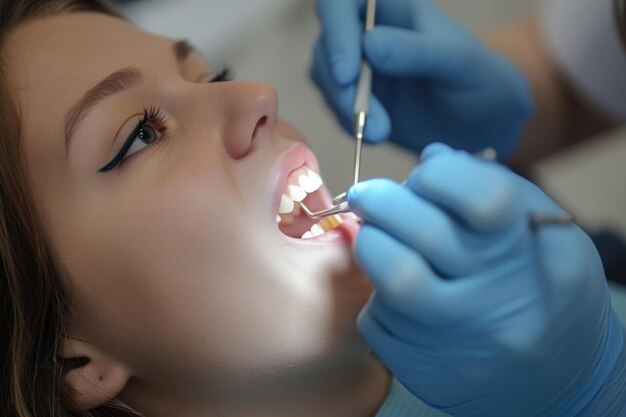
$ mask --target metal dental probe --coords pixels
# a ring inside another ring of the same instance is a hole
[[[354,171],[354,186],[359,182],[362,150],[362,146],[369,109],[369,98],[371,94],[373,76],[371,67],[367,61],[363,60],[361,65],[361,69],[357,89],[353,112],[353,133],[356,141]],[[299,204],[307,216],[315,219],[319,219],[338,214],[347,213],[351,211],[347,201],[347,193],[343,193],[333,199],[334,206],[328,209],[316,212],[312,212],[306,205],[301,202]],[[369,33],[375,26],[376,0],[368,0],[365,27],[365,31]]]
[[[364,136],[369,108],[369,100],[372,88],[372,70],[367,60],[362,60],[361,70],[357,87],[356,97],[354,106],[353,117],[354,134],[356,141],[356,145],[354,171],[354,186],[359,182],[362,147],[362,141]],[[365,31],[368,32],[374,29],[376,8],[376,0],[368,0],[367,6],[366,23]]]

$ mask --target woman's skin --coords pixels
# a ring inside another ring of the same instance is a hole
[[[272,86],[253,82],[206,83],[215,75],[194,52],[179,63],[173,51],[174,41],[148,34],[121,20],[99,14],[75,13],[35,20],[16,29],[10,38],[8,70],[23,118],[22,144],[39,210],[72,290],[72,321],[57,353],[67,358],[88,358],[88,363],[67,373],[66,380],[76,391],[80,407],[91,408],[115,396],[147,416],[298,417],[319,416],[364,417],[374,415],[386,395],[390,376],[371,355],[355,328],[355,319],[372,289],[351,261],[350,239],[309,243],[286,238],[276,227],[276,176],[287,155],[309,155],[301,136],[277,118],[278,98]],[[101,174],[100,169],[112,160],[144,114],[144,107],[160,108],[167,119],[159,139],[116,169]],[[131,73],[114,95],[99,99],[74,129],[66,155],[66,113],[85,93],[109,74],[132,66],[142,73],[141,79]]]

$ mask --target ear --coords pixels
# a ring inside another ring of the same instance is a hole
[[[126,385],[130,376],[127,366],[107,354],[95,345],[68,337],[63,337],[56,356],[62,357],[66,362],[71,364],[64,373],[64,382],[72,389],[73,395],[72,399],[77,407],[81,410],[87,410],[95,408],[116,397]]]

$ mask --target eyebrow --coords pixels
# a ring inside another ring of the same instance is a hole
[[[139,84],[144,79],[141,71],[136,68],[128,67],[116,71],[107,76],[90,89],[77,101],[69,108],[65,118],[65,138],[66,158],[68,156],[72,138],[78,125],[88,114],[96,104],[112,96]],[[173,44],[173,53],[178,63],[184,62],[195,49],[187,40],[179,40]]]

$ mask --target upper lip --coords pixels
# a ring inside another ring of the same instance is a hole
[[[275,171],[272,189],[273,190],[272,207],[273,221],[278,209],[281,197],[286,186],[287,180],[290,173],[304,165],[319,173],[319,164],[314,154],[310,148],[303,144],[297,144],[286,151],[281,158]]]

